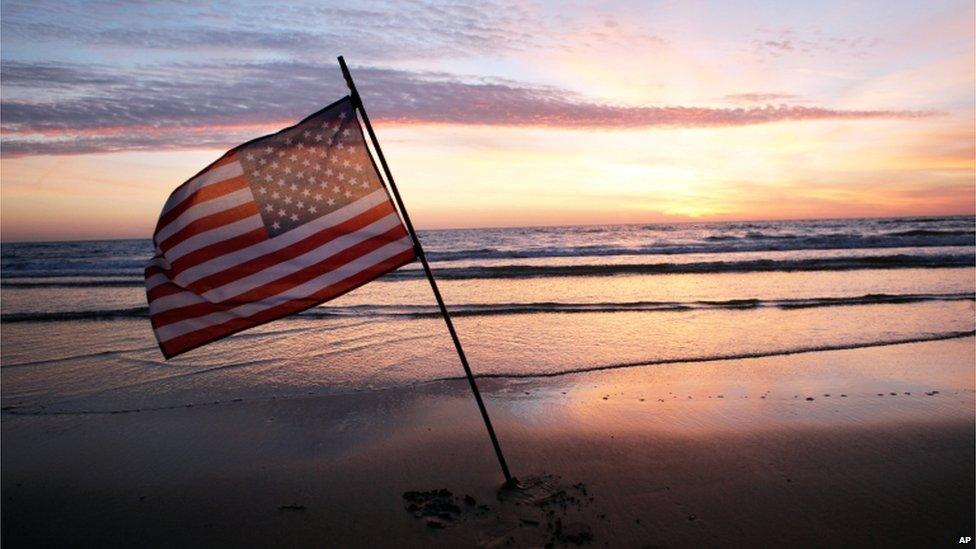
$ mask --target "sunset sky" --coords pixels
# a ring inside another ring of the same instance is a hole
[[[187,2],[2,2],[2,199],[0,205],[3,241],[149,237],[162,204],[172,189],[236,144],[293,123],[347,93],[334,57],[342,53],[350,65],[414,221],[421,228],[973,213],[976,100],[973,2],[536,2],[491,3],[480,1],[299,3],[213,2],[198,8]]]

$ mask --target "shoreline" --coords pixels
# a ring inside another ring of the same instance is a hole
[[[974,477],[973,337],[962,339],[785,356],[590,372],[543,379],[482,379],[481,388],[507,458],[516,476],[555,475],[565,490],[581,482],[591,500],[565,511],[565,528],[587,528],[594,545],[645,546],[776,544],[808,545],[953,543],[972,533]],[[553,536],[539,508],[497,500],[500,473],[475,405],[463,381],[443,381],[405,388],[230,403],[123,414],[36,416],[3,414],[3,538],[13,546],[28,543],[172,546],[290,544],[294,545],[459,546],[542,545]],[[466,511],[435,529],[406,510],[405,492],[437,490],[470,495],[489,511]]]
[[[927,336],[915,337],[886,341],[815,346],[793,349],[715,356],[673,358],[591,366],[552,372],[530,373],[475,373],[474,378],[483,383],[493,380],[540,380],[591,373],[654,366],[685,365],[783,357],[824,352],[878,348],[911,344],[973,338],[976,334],[975,330],[932,334]],[[212,401],[201,401],[158,406],[131,408],[117,408],[101,410],[45,410],[46,406],[11,404],[0,407],[0,414],[14,416],[107,415],[163,411],[184,408],[216,406],[242,402],[268,401],[336,395],[364,394],[376,391],[421,390],[428,386],[444,382],[465,381],[466,376],[452,376],[385,387],[355,388],[336,391],[312,391],[302,395],[274,395],[262,397],[241,397]],[[15,364],[3,367],[11,369],[92,356],[87,354],[78,356]]]

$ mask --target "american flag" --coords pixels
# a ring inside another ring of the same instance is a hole
[[[345,97],[292,127],[238,146],[177,188],[166,201],[154,233],[155,255],[144,271],[151,323],[163,354],[169,358],[226,336],[319,305],[416,259],[413,244],[380,178],[367,147],[350,98]]]

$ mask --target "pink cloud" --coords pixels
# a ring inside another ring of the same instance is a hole
[[[2,68],[5,96],[2,102],[3,155],[64,154],[127,150],[177,149],[230,146],[261,131],[270,131],[317,110],[322,104],[348,93],[338,78],[323,81],[321,75],[335,67],[295,62],[183,66],[170,69],[144,70],[126,74],[91,67],[5,63]],[[814,120],[916,119],[937,114],[929,111],[895,109],[850,110],[798,105],[727,107],[691,106],[637,106],[597,103],[562,89],[496,79],[465,79],[449,74],[361,68],[355,71],[373,119],[400,124],[445,124],[531,126],[565,128],[681,128],[735,126]],[[774,98],[768,94],[739,94],[739,99],[756,101]],[[170,70],[178,70],[180,78],[174,78]]]

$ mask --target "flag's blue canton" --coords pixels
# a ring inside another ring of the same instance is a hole
[[[273,237],[334,211],[382,187],[381,181],[372,164],[350,100],[346,99],[329,109],[296,126],[243,147],[239,152],[243,168],[269,236]]]

